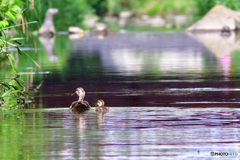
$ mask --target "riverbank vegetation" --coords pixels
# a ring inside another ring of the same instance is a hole
[[[131,11],[134,17],[141,17],[142,15],[153,16],[160,16],[164,18],[170,15],[187,15],[190,24],[199,19],[216,4],[221,4],[226,6],[235,10],[240,10],[240,2],[236,0],[176,0],[147,0],[119,0],[115,1],[111,0],[90,0],[92,1],[84,0],[61,1],[57,0],[43,0],[39,1],[33,0],[25,0],[26,11],[24,12],[26,17],[28,21],[33,21],[38,20],[41,24],[44,18],[46,10],[49,8],[59,8],[59,13],[55,19],[56,30],[61,31],[66,31],[69,26],[78,26],[86,29],[87,27],[84,23],[85,20],[98,17],[98,21],[102,21],[104,17],[118,17],[121,11]],[[38,26],[34,26],[36,31]]]
[[[0,29],[1,27],[0,34],[0,69],[9,68],[5,72],[5,74],[1,76],[0,89],[0,107],[5,109],[20,103],[24,103],[26,96],[26,91],[24,85],[24,81],[20,77],[17,67],[16,62],[16,54],[22,55],[29,59],[37,65],[37,64],[30,56],[20,49],[21,41],[25,38],[20,38],[11,36],[10,32],[14,30],[16,32],[18,31],[17,28],[19,26],[25,25],[22,15],[22,11],[21,6],[22,2],[17,0],[3,0],[0,4]],[[8,78],[7,73],[12,71],[15,72]]]

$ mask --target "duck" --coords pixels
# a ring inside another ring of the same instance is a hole
[[[72,102],[71,106],[68,108],[72,111],[75,110],[75,111],[77,110],[78,112],[90,110],[91,108],[91,107],[88,102],[84,100],[85,94],[85,92],[83,88],[82,87],[78,87],[75,92],[76,93],[74,93],[71,95],[77,94],[79,97],[78,101],[76,101]]]
[[[101,99],[100,98],[97,102],[97,107],[95,108],[95,112],[98,113],[108,113],[109,109],[110,108],[104,105],[105,104],[103,100]]]

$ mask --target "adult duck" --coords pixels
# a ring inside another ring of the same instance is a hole
[[[84,100],[85,94],[85,92],[83,88],[79,87],[80,88],[77,88],[74,94],[77,94],[79,97],[78,101],[76,101],[72,102],[71,106],[68,108],[71,110],[85,111],[90,110],[91,107],[88,102]]]

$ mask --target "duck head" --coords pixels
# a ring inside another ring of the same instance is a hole
[[[104,101],[101,99],[97,101],[97,106],[99,107],[103,107],[104,105]]]
[[[79,101],[83,100],[85,96],[85,92],[83,88],[79,87],[78,87],[75,92],[76,93],[71,94],[74,95],[75,95],[75,94],[79,96]]]

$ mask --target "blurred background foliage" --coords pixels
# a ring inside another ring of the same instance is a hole
[[[240,11],[240,1],[238,0],[195,0],[195,5],[193,6],[195,6],[193,11],[194,15],[196,15],[198,19],[205,15],[211,8],[218,4],[224,5],[225,6],[234,10]]]
[[[147,0],[149,1],[143,0],[67,0],[63,1],[55,0],[23,0],[26,8],[25,16],[28,21],[33,21],[38,20],[41,24],[44,19],[47,8],[59,8],[59,13],[55,19],[56,30],[67,30],[68,27],[73,25],[85,28],[84,27],[84,21],[87,15],[100,17],[99,18],[100,21],[103,16],[118,16],[120,12],[128,10],[133,12],[134,16],[139,16],[144,15],[155,16],[160,15],[164,17],[170,14],[185,14],[189,16],[192,21],[196,21],[204,15],[216,4],[221,4],[226,6],[235,10],[240,10],[240,0]],[[34,30],[38,29],[36,24]],[[20,1],[14,1],[17,3]]]

